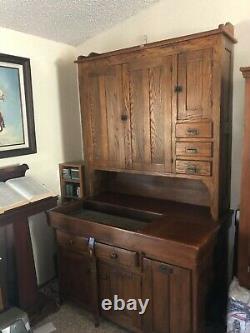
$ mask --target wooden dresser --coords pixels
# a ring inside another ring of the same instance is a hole
[[[97,323],[100,314],[135,332],[158,333],[203,333],[204,329],[206,295],[213,277],[214,267],[213,254],[220,227],[229,217],[232,113],[231,96],[232,82],[233,46],[235,42],[232,24],[225,24],[215,30],[107,53],[78,57],[79,86],[82,118],[85,164],[86,199],[61,207],[49,212],[51,224],[56,228],[59,248],[59,270],[62,299],[73,299],[93,312]],[[139,315],[137,311],[103,311],[100,302],[106,298],[113,299],[114,294],[126,299],[135,298],[149,299],[149,305],[144,315]],[[222,249],[217,258],[217,263],[225,255]]]
[[[250,288],[250,223],[250,206],[249,202],[250,176],[250,67],[244,67],[246,68],[241,68],[241,70],[246,82],[245,87],[245,109],[244,128],[243,151],[242,167],[241,184],[240,216],[239,233],[239,239],[238,262],[238,277],[241,285],[247,288]]]

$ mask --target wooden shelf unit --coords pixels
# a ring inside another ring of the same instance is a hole
[[[67,162],[59,164],[60,183],[61,191],[61,198],[62,202],[65,202],[84,198],[84,184],[83,180],[84,176],[84,162],[82,161],[75,161],[71,162]],[[79,174],[79,178],[75,179],[76,178],[65,178],[63,174],[63,169],[74,170],[78,170]],[[72,186],[75,192],[77,191],[77,187],[79,187],[79,194],[78,196],[76,192],[75,195],[66,194],[66,185],[68,184],[72,184]]]

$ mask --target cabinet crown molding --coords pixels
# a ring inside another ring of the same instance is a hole
[[[170,44],[182,42],[194,39],[205,37],[212,35],[222,34],[230,39],[234,43],[238,43],[234,36],[234,26],[229,22],[219,25],[217,29],[215,29],[203,32],[182,36],[159,41],[127,48],[120,49],[108,52],[100,53],[92,52],[87,56],[80,55],[74,63],[79,63],[86,62],[107,57],[113,55],[124,54],[133,51],[139,51],[143,49],[150,49],[150,48],[166,46]]]
[[[241,71],[244,78],[250,78],[250,67],[241,67],[240,70]]]

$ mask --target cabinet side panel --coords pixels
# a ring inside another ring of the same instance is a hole
[[[220,147],[221,145],[220,154],[220,184],[219,188],[220,204],[219,211],[220,209],[220,215],[227,211],[230,207],[231,168],[231,159],[232,137],[232,64],[233,58],[232,49],[228,48],[225,48],[223,61],[222,76],[221,101],[221,116]]]

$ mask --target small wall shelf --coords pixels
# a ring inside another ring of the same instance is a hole
[[[82,161],[74,161],[72,162],[67,162],[59,164],[60,181],[61,191],[61,198],[62,202],[67,202],[73,200],[84,198],[84,184],[83,180],[84,174],[84,162]]]

